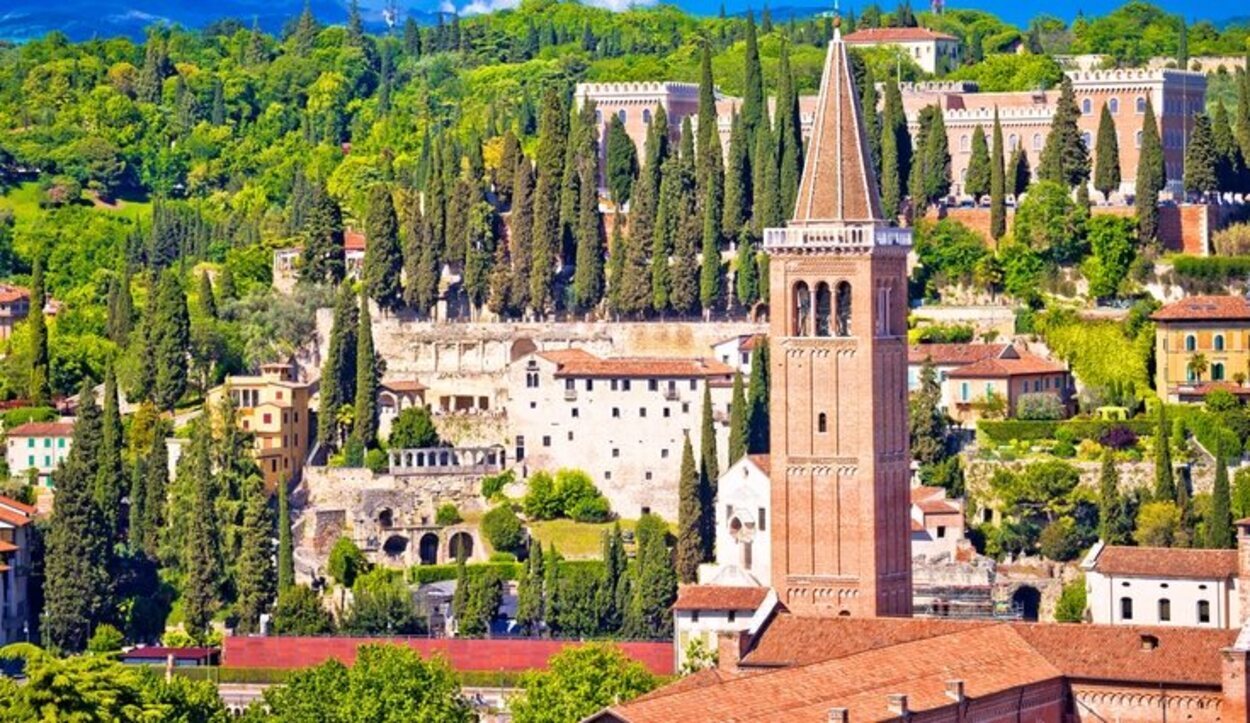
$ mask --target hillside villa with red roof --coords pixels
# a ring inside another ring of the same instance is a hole
[[[896,47],[900,49],[928,74],[939,74],[958,66],[960,57],[960,42],[957,37],[920,27],[907,28],[864,28],[845,36],[844,41],[848,46],[864,48],[875,47]]]
[[[1065,365],[1042,357],[1012,344],[968,344],[927,344],[911,345],[908,350],[908,372],[909,390],[920,388],[921,371],[926,362],[933,365],[942,389],[942,403],[948,414],[959,423],[973,424],[982,414],[987,403],[996,397],[1008,416],[1015,416],[1021,396],[1028,394],[1054,394],[1070,414],[1075,394],[1074,380]]]
[[[29,291],[24,288],[0,283],[0,342],[7,340],[11,335],[16,324],[25,319],[29,312]]]
[[[73,423],[71,419],[57,422],[28,422],[6,432],[6,458],[10,474],[16,477],[24,477],[33,471],[40,484],[50,488],[53,484],[53,473],[64,460],[72,446]]]
[[[28,581],[31,563],[32,524],[36,514],[36,508],[0,494],[0,646],[15,642],[28,640],[32,613],[28,599]]]
[[[733,367],[709,358],[600,357],[579,349],[534,350],[517,357],[508,367],[508,420],[513,439],[511,455],[525,475],[540,469],[575,468],[585,470],[609,499],[613,511],[629,519],[649,510],[667,519],[677,519],[677,478],[686,433],[697,450],[701,442],[701,420],[705,390],[709,390],[722,466],[727,462],[728,422]]]
[[[1243,296],[1225,295],[1190,296],[1160,308],[1150,317],[1156,322],[1156,389],[1169,402],[1201,402],[1210,391],[1222,388],[1244,398],[1250,391],[1245,385],[1250,365],[1250,301]]]

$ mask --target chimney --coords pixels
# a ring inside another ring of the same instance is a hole
[[[909,714],[907,694],[895,693],[887,695],[887,702],[890,712],[906,718]]]
[[[961,703],[965,700],[964,680],[950,680],[946,682],[946,695],[957,702]]]
[[[849,723],[849,712],[847,708],[841,707],[835,707],[828,710],[827,723]]]
[[[1239,606],[1239,619],[1230,621],[1230,627],[1241,628],[1250,617],[1250,518],[1240,520],[1236,523],[1237,531],[1238,564],[1237,573],[1237,591]]]
[[[717,640],[718,668],[729,671],[737,671],[739,663],[749,643],[749,633],[745,631],[723,632],[718,633]]]

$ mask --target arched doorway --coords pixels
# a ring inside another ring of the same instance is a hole
[[[402,535],[392,535],[385,540],[383,547],[383,553],[389,557],[398,557],[402,555],[406,552],[409,542],[408,538]]]
[[[1023,585],[1014,592],[1012,598],[1012,604],[1015,609],[1020,611],[1024,620],[1029,621],[1038,621],[1041,599],[1041,592],[1035,587]]]
[[[377,515],[378,523],[383,529],[387,529],[393,526],[393,515],[392,510],[388,508],[384,508]]]
[[[419,564],[424,565],[432,565],[437,563],[438,550],[439,546],[439,539],[436,533],[426,533],[420,538],[419,545]]]
[[[449,541],[449,558],[454,561],[462,559],[467,560],[471,558],[473,554],[473,540],[471,534],[461,531],[453,534]]]

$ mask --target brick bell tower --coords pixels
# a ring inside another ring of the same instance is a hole
[[[814,126],[793,216],[786,227],[765,230],[764,247],[770,258],[772,515],[772,583],[781,601],[797,615],[911,616],[911,602],[906,320],[907,306],[906,258],[911,242],[911,230],[891,227],[881,212],[877,181],[869,159],[859,99],[837,25],[825,64]]]

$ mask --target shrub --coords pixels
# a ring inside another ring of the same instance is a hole
[[[606,497],[598,496],[580,500],[572,509],[571,516],[577,522],[597,523],[607,521],[611,515],[610,505]]]
[[[567,517],[574,517],[573,511],[584,502],[589,502],[602,496],[587,473],[581,470],[573,469],[559,469],[555,476],[555,495],[559,502],[560,512]]]
[[[971,325],[955,324],[930,324],[922,327],[917,330],[915,342],[920,343],[967,343],[973,340],[975,332]]]
[[[57,420],[59,415],[55,408],[47,407],[20,407],[0,413],[0,428],[8,430],[29,422],[49,422]]]
[[[492,547],[499,551],[515,551],[521,547],[523,540],[523,525],[510,505],[502,504],[488,511],[481,521],[481,530]]]
[[[282,635],[320,635],[334,632],[334,619],[321,603],[318,594],[309,587],[302,585],[294,585],[278,594],[274,610],[273,622],[275,633]]]
[[[381,474],[389,471],[389,457],[385,452],[379,449],[369,449],[365,456],[364,465],[371,471],[376,474]]]
[[[1182,256],[1173,259],[1173,271],[1179,285],[1189,293],[1210,292],[1221,292],[1228,283],[1235,280],[1240,281],[1250,274],[1250,256],[1219,256],[1206,257]]]
[[[1017,418],[1024,420],[1059,420],[1064,417],[1066,411],[1063,404],[1058,395],[1048,392],[1025,393],[1018,398],[1016,414]]]
[[[509,469],[497,474],[483,477],[480,484],[480,492],[481,496],[489,500],[501,494],[505,486],[515,483],[515,474],[513,470]]]
[[[1066,459],[1074,457],[1076,454],[1076,449],[1071,442],[1065,441],[1059,441],[1054,446],[1051,451],[1055,456]]]
[[[1217,253],[1221,256],[1228,257],[1250,254],[1250,224],[1244,223],[1237,223],[1215,232],[1212,237]]]
[[[1138,441],[1138,435],[1130,429],[1121,425],[1117,425],[1106,430],[1099,438],[1099,442],[1102,446],[1117,450],[1125,450],[1136,446]]]
[[[345,587],[351,587],[358,576],[367,570],[370,566],[362,551],[350,538],[343,536],[337,540],[331,550],[327,564],[327,573],[337,582]]]
[[[1091,419],[1071,419],[1063,421],[1010,419],[1012,420],[978,420],[977,425],[978,437],[985,443],[1003,445],[1015,440],[1035,441],[1049,439],[1065,440],[1073,443],[1088,439],[1098,440],[1109,428],[1120,426],[1129,429],[1139,437],[1153,435],[1156,422],[1149,419],[1139,419],[1120,422]]]
[[[457,563],[443,565],[427,565],[415,566],[409,569],[408,576],[409,582],[419,585],[456,579],[459,567]],[[466,573],[471,580],[478,574],[484,574],[484,570],[489,568],[502,580],[519,580],[523,570],[523,565],[514,561],[510,562],[502,561],[493,561],[486,563],[465,564]],[[491,556],[501,555],[506,553],[494,552]]]
[[[366,455],[366,450],[364,445],[358,440],[351,436],[345,445],[342,453],[343,459],[343,466],[350,468],[359,468],[364,466]]]
[[[456,525],[464,520],[455,504],[449,502],[439,506],[436,512],[436,524],[443,526]]]
[[[503,563],[515,563],[517,560],[517,554],[510,552],[495,551],[490,554],[489,559],[490,562]]]
[[[124,636],[117,628],[106,623],[98,626],[88,642],[87,647],[88,651],[97,654],[102,654],[119,652],[124,642]]]
[[[1070,517],[1057,518],[1043,529],[1039,538],[1039,546],[1041,554],[1051,560],[1066,562],[1075,558],[1081,551],[1081,540],[1074,521]]]
[[[556,493],[556,485],[550,474],[544,471],[540,471],[532,474],[528,482],[528,490],[522,504],[524,512],[530,519],[539,520],[553,519],[559,516],[562,511],[559,498]]]
[[[388,445],[393,448],[400,449],[409,449],[424,448],[440,446],[441,442],[431,416],[429,410],[423,407],[411,407],[401,410],[392,424]]]
[[[1055,610],[1055,621],[1062,623],[1079,623],[1084,621],[1087,602],[1087,595],[1084,577],[1081,576],[1064,585]]]

